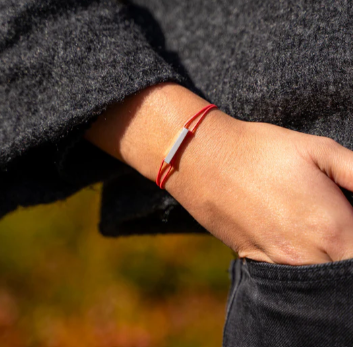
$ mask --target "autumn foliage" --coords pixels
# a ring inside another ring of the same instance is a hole
[[[0,346],[21,347],[203,347],[221,346],[222,336],[229,282],[227,268],[233,256],[230,250],[213,237],[198,235],[149,236],[142,237],[110,238],[102,237],[97,231],[100,186],[98,185],[59,203],[16,211],[0,221]]]

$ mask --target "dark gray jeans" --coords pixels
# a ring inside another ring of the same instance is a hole
[[[243,260],[237,259],[232,262],[230,267],[231,285],[227,307],[227,313],[223,339],[223,347],[290,347],[353,347],[353,259],[330,263],[298,267],[257,262],[247,259]]]

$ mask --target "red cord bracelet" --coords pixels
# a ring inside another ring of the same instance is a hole
[[[175,142],[166,157],[162,160],[156,180],[156,184],[163,190],[163,185],[173,166],[175,155],[180,147],[183,141],[189,133],[194,134],[198,126],[202,120],[210,110],[218,106],[211,104],[202,109],[193,116],[184,124],[183,128]],[[161,179],[162,170],[164,162],[165,163],[170,166],[165,175]],[[200,119],[197,122],[194,127],[190,130],[188,127],[192,121],[201,115]]]

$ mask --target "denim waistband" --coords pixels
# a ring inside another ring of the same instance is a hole
[[[260,262],[245,258],[243,262],[252,278],[277,281],[330,281],[353,276],[353,259],[349,259],[340,261],[311,265],[297,266],[283,265]]]

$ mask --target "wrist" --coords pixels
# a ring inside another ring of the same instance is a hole
[[[166,82],[146,88],[137,94],[126,98],[123,102],[112,105],[105,111],[85,134],[87,139],[109,154],[131,166],[150,180],[155,181],[162,160],[166,155],[188,119],[201,109],[210,103],[187,89],[175,83]],[[188,193],[199,196],[201,192],[214,179],[218,179],[214,172],[221,170],[220,165],[226,160],[225,156],[231,155],[229,147],[240,134],[244,122],[233,118],[218,109],[211,109],[199,125],[194,135],[186,138],[177,152],[172,170],[163,187],[177,199],[181,201],[190,200]]]
[[[212,201],[215,197],[208,194],[213,194],[211,187],[215,181],[219,181],[221,177],[228,169],[229,160],[235,160],[239,153],[237,146],[243,134],[245,122],[231,117],[218,109],[214,109],[209,112],[200,124],[194,136],[185,139],[179,151],[174,165],[175,169],[171,171],[171,173],[165,184],[165,189],[174,197],[186,208],[191,211],[198,206],[202,206],[202,201]]]
[[[137,94],[127,97],[123,102],[112,105],[104,112],[86,133],[84,137],[108,153],[132,167],[151,180],[155,180],[161,161],[165,156],[174,139],[179,133],[185,122],[191,115],[210,103],[183,87],[175,83],[167,82],[146,88]]]

